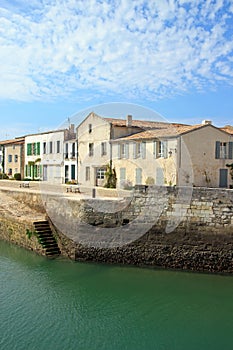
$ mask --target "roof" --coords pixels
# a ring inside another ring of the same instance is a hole
[[[227,125],[221,128],[220,129],[232,135],[233,135],[233,126],[229,125]]]
[[[129,140],[128,141],[132,140],[153,139],[157,138],[170,137],[175,137],[186,133],[206,126],[206,125],[201,124],[190,126],[192,125],[172,124],[168,124],[163,127],[161,127],[143,131],[126,137],[120,138],[113,141],[126,140],[124,141]]]
[[[185,124],[173,123],[156,121],[140,120],[133,119],[132,122],[132,127],[137,127],[145,130],[149,129],[153,129],[157,128],[158,129],[167,127],[171,125],[175,127],[178,126],[189,126]],[[106,121],[110,123],[115,126],[124,127],[126,126],[126,121],[125,119],[107,118],[102,118]]]
[[[9,140],[6,140],[0,141],[0,145],[8,145],[15,144],[13,145],[18,144],[23,144],[25,140],[24,137],[20,137],[22,138],[17,138]]]

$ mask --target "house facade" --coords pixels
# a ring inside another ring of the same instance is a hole
[[[25,141],[24,137],[21,138],[17,138],[10,140],[1,141],[1,170],[11,178],[14,178],[15,173],[16,174],[20,174],[22,179],[24,176],[24,163],[25,159],[24,154],[24,147]]]
[[[71,167],[71,163],[75,160],[67,157],[65,165],[65,152],[64,147],[69,140],[73,140],[75,136],[74,131],[74,125],[72,125],[67,129],[57,130],[25,136],[25,177],[34,180],[41,180],[56,183],[62,183],[71,180],[71,173],[66,171],[67,166]],[[75,168],[74,174],[77,174],[77,162],[74,162]]]
[[[79,158],[78,176],[79,182],[87,186],[103,186],[106,181],[105,174],[107,164],[111,164],[116,171],[117,179],[117,187],[124,188],[129,188],[137,184],[149,184],[164,185],[228,187],[231,180],[227,164],[232,162],[232,134],[219,128],[214,127],[208,120],[199,125],[190,125],[133,120],[131,116],[127,116],[126,120],[99,117],[94,113],[90,113],[84,121],[78,126],[77,131]]]

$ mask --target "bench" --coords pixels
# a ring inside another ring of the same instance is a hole
[[[25,181],[21,183],[20,182],[20,187],[29,188],[30,186],[29,181]]]
[[[72,186],[70,186],[66,188],[66,192],[79,193],[80,193],[80,188],[78,187]]]

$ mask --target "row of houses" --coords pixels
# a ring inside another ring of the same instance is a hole
[[[144,184],[221,187],[228,187],[232,182],[229,165],[233,163],[233,126],[219,128],[212,125],[211,121],[205,121],[198,125],[192,125],[133,119],[130,114],[124,119],[104,118],[92,112],[76,127],[72,124],[66,129],[27,135],[23,137],[0,142],[1,148],[0,155],[3,159],[2,164],[2,171],[13,177],[15,173],[21,173],[21,177],[58,183],[77,182],[85,186],[103,186],[106,182],[106,169],[110,166],[115,172],[117,180],[117,188],[129,188],[137,184]]]

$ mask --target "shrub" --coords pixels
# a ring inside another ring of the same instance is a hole
[[[15,173],[14,175],[14,179],[20,181],[21,179],[21,174],[19,173]]]
[[[147,177],[146,182],[145,180],[146,185],[154,185],[155,183],[155,181],[153,177]]]
[[[0,179],[9,179],[8,175],[4,173],[0,173]]]

